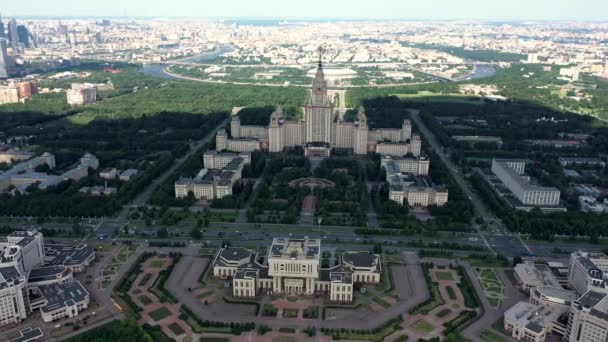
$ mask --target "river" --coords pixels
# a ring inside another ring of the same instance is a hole
[[[167,64],[178,62],[187,63],[192,63],[203,62],[211,60],[225,53],[230,52],[234,50],[232,46],[228,45],[220,45],[214,49],[215,50],[207,51],[195,56],[186,57],[181,59],[168,61],[166,64],[154,64],[146,65],[142,68],[142,72],[146,74],[167,79],[174,79],[174,77],[168,74],[164,70]]]

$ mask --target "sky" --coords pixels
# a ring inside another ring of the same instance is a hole
[[[301,18],[388,19],[407,19],[440,20],[450,19],[465,20],[597,20],[608,21],[608,0],[218,0],[96,0],[92,1],[76,0],[3,0],[0,9],[3,16],[40,16],[44,17],[65,16],[77,16],[114,17],[126,15],[130,17],[145,16],[161,17],[240,18],[293,19]]]

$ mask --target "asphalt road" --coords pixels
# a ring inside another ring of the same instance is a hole
[[[411,117],[419,131],[431,148],[439,157],[448,169],[453,178],[464,193],[472,202],[476,214],[482,217],[486,221],[493,221],[497,219],[485,205],[482,200],[477,194],[473,192],[456,166],[451,160],[432,132],[428,129],[421,119],[418,110],[410,110]],[[491,245],[486,240],[482,231],[478,227],[474,225],[480,237],[491,251],[495,252]]]
[[[126,218],[130,208],[134,207],[138,207],[145,204],[148,200],[153,191],[169,177],[187,160],[195,153],[197,153],[204,144],[209,142],[214,138],[217,131],[228,123],[229,118],[227,118],[201,139],[192,144],[190,150],[185,155],[180,158],[175,160],[172,166],[168,169],[160,176],[156,178],[156,179],[134,198],[130,205],[125,206],[119,215],[119,218]]]

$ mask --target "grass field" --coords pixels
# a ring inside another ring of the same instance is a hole
[[[230,342],[230,340],[229,338],[217,337],[204,337],[203,339],[202,337],[200,341],[209,342]]]
[[[387,308],[391,307],[391,304],[382,299],[383,298],[378,297],[374,297],[373,300],[376,303],[380,305],[385,308]]]
[[[150,312],[149,315],[154,321],[159,321],[168,317],[171,316],[171,312],[165,307],[160,307],[160,308]]]
[[[184,334],[185,332],[181,326],[176,323],[173,323],[169,325],[168,328],[177,336]]]
[[[484,330],[481,336],[481,337],[484,342],[507,342],[510,340],[493,332],[488,330]]]
[[[164,261],[160,260],[154,260],[150,262],[150,267],[155,268],[162,268],[164,265]]]
[[[484,290],[485,295],[488,299],[489,303],[494,307],[498,308],[502,300],[503,294],[503,287],[502,283],[495,270],[491,268],[476,268],[475,270]]]
[[[434,327],[429,323],[421,319],[412,324],[412,327],[418,332],[425,335],[433,331]]]
[[[420,92],[416,94],[391,94],[398,97],[401,99],[409,101],[435,102],[446,103],[463,103],[474,104],[476,103],[481,104],[483,103],[480,97],[462,94],[446,94],[427,92]]]
[[[297,318],[298,316],[298,309],[284,309],[283,312],[283,317],[286,318]]]
[[[152,303],[152,301],[148,296],[144,295],[138,297],[139,301],[144,305],[148,305],[148,304]]]
[[[139,286],[144,286],[148,283],[152,276],[152,274],[148,273],[146,273],[141,279],[138,285]]]
[[[453,280],[453,277],[452,272],[437,272],[435,273],[438,280],[442,280],[449,281]]]

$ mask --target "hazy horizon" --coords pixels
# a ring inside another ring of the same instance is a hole
[[[107,0],[93,5],[74,0],[58,0],[50,2],[38,0],[27,2],[11,2],[0,7],[3,17],[12,16],[26,18],[101,18],[105,17],[120,18],[184,18],[278,20],[419,20],[529,21],[608,21],[608,1],[596,0],[581,0],[577,2],[558,2],[547,0],[515,0],[509,1],[487,0],[482,3],[472,0],[434,0],[420,1],[380,0],[373,3],[341,0],[333,1],[312,0],[294,3],[277,0],[265,0],[253,1],[237,0],[226,3],[214,3],[212,7],[195,0],[154,1],[134,0],[127,2],[119,0]]]

